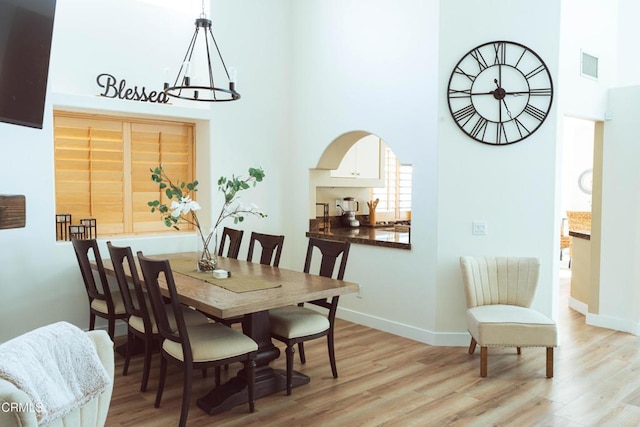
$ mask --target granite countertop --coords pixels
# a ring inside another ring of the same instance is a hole
[[[306,233],[306,237],[312,237],[321,238],[329,240],[346,241],[356,244],[361,244],[402,249],[411,249],[410,236],[410,226],[399,226],[375,227],[371,227],[363,226],[352,228],[341,227],[331,228],[327,231],[317,230],[310,231]]]
[[[569,236],[590,240],[591,235],[591,231],[589,230],[570,230],[569,232]]]

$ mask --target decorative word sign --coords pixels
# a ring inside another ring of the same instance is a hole
[[[166,103],[169,101],[169,97],[162,91],[153,91],[147,92],[147,88],[137,86],[127,88],[125,79],[123,79],[118,82],[114,76],[106,73],[102,73],[97,76],[96,81],[99,86],[104,89],[100,96],[111,98],[116,98],[143,102]]]

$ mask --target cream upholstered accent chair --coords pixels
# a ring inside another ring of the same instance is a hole
[[[460,261],[464,282],[467,308],[466,317],[468,330],[471,335],[469,354],[474,353],[477,343],[481,349],[481,360],[480,373],[481,377],[487,377],[487,359],[488,347],[517,347],[517,352],[521,355],[521,347],[546,347],[546,377],[553,378],[553,357],[554,349],[557,345],[557,328],[554,321],[541,313],[530,308],[538,283],[540,263],[538,258],[526,257],[484,257],[462,256]]]
[[[114,354],[113,343],[106,331],[102,330],[92,330],[94,331],[83,332],[91,342],[90,347],[97,357],[104,368],[110,381],[100,394],[79,405],[70,405],[67,401],[65,406],[61,406],[61,400],[57,400],[56,411],[62,415],[54,417],[47,423],[48,427],[101,427],[105,425],[112,396],[114,371]],[[0,378],[0,427],[36,427],[40,425],[35,409],[43,403],[33,401],[29,394],[7,379]],[[58,334],[54,336],[59,346],[67,346],[66,350],[71,353],[77,353],[76,347],[72,347],[73,342],[69,343],[65,334]],[[39,342],[42,347],[30,346],[33,350],[43,354],[51,354],[46,344]],[[26,364],[38,359],[37,355],[21,353]],[[31,334],[27,333],[16,338],[7,343],[8,346],[13,340],[23,340]],[[63,396],[62,390],[70,390],[61,386],[57,391],[61,394],[57,397]],[[29,371],[35,371],[42,367],[29,366]],[[57,354],[66,354],[63,350]],[[71,408],[71,410],[64,410],[60,408]]]

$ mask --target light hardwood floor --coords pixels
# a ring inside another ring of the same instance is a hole
[[[196,374],[188,422],[189,426],[398,426],[617,426],[640,426],[640,337],[585,325],[583,316],[567,307],[567,277],[562,278],[559,326],[562,342],[555,352],[555,375],[553,379],[545,379],[545,350],[541,348],[525,349],[519,357],[513,349],[489,349],[488,378],[479,378],[479,350],[469,356],[466,347],[434,347],[344,321],[337,321],[336,344],[339,378],[332,379],[324,338],[306,345],[307,365],[300,365],[296,354],[296,369],[310,376],[311,383],[293,390],[292,397],[282,393],[257,400],[255,413],[248,413],[248,405],[241,405],[226,413],[209,416],[196,406],[195,399],[213,387],[213,372],[207,379]],[[127,377],[121,375],[123,358],[116,354],[116,374],[114,392],[106,426],[177,426],[181,401],[182,377],[179,368],[170,366],[162,404],[158,410],[153,407],[160,356],[155,354],[148,392],[139,393],[142,363],[141,357],[133,358]],[[283,355],[273,365],[284,370]],[[240,364],[230,366],[229,375],[240,368]]]

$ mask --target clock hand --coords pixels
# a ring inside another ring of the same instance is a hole
[[[503,97],[502,101],[503,103],[507,113],[510,118],[513,119],[512,115],[507,105],[505,100],[504,99]]]

